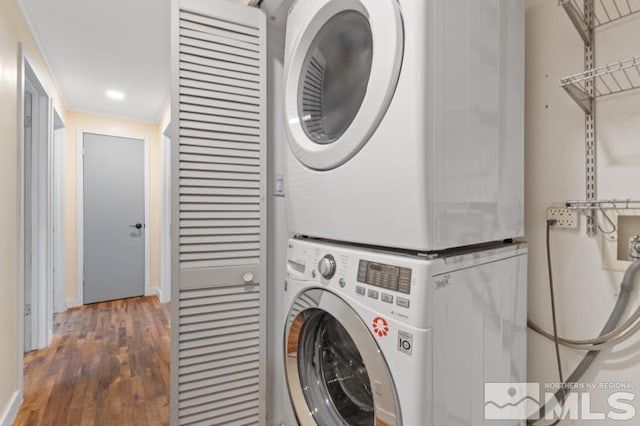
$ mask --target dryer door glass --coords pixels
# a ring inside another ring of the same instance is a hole
[[[371,27],[367,18],[355,10],[348,10],[337,14],[326,22],[313,41],[305,58],[300,78],[298,98],[298,113],[305,133],[312,142],[323,145],[331,144],[341,137],[353,121],[361,106],[366,93],[372,66],[373,46]]]
[[[325,312],[317,311],[314,315],[307,320],[301,330],[299,368],[301,382],[309,408],[315,413],[316,421],[320,424],[345,424],[357,426],[374,425],[374,403],[369,376],[361,355],[356,345],[345,328],[332,316]]]

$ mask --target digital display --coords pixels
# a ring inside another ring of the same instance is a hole
[[[398,276],[400,271],[400,268],[393,266],[379,264],[373,263],[369,263],[369,269],[375,272],[378,272],[392,276]]]
[[[372,262],[364,260],[360,260],[359,265],[357,281],[363,283],[390,290],[410,294],[411,280],[411,269]]]

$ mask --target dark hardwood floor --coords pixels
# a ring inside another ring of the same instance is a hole
[[[25,387],[24,400],[14,425],[169,425],[169,376],[170,342],[169,307],[159,303],[156,297],[141,297],[88,305],[56,315],[53,341],[49,348],[25,354]]]

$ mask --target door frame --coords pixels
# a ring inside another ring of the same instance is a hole
[[[149,277],[150,267],[149,239],[150,235],[150,202],[149,179],[149,138],[145,136],[115,133],[101,130],[82,129],[78,129],[77,133],[76,150],[76,233],[77,254],[76,298],[73,302],[73,306],[80,306],[84,305],[83,283],[84,269],[84,202],[84,177],[83,166],[84,162],[83,149],[84,133],[113,137],[140,140],[144,141],[144,218],[145,222],[144,245],[145,252],[144,279],[144,295],[149,296],[155,294],[150,288],[150,281]]]
[[[160,236],[161,240],[160,261],[160,285],[159,298],[161,303],[167,303],[171,301],[171,219],[171,126],[171,122],[162,130],[161,137],[162,179],[161,229]]]
[[[53,313],[62,312],[66,309],[65,301],[66,297],[66,150],[66,124],[56,108],[52,105],[52,154],[52,205],[53,211],[52,224],[53,240],[52,238],[53,250],[52,264],[53,268]]]
[[[32,267],[35,272],[32,277],[41,277],[32,283],[31,306],[32,317],[31,324],[32,330],[31,349],[42,349],[49,345],[52,334],[53,301],[52,296],[53,274],[52,251],[57,242],[53,240],[52,225],[53,218],[52,193],[53,169],[51,168],[53,127],[52,99],[42,84],[42,80],[32,65],[33,61],[27,53],[23,44],[18,42],[18,53],[17,134],[18,142],[17,161],[18,243],[18,289],[17,294],[18,336],[17,354],[18,364],[18,400],[22,399],[24,387],[25,319],[25,274],[26,260],[24,255],[25,243],[25,186],[24,173],[25,169],[24,110],[25,98],[24,94],[28,87],[37,92],[34,98],[34,106],[38,111],[38,119],[33,122],[33,130],[41,142],[32,146],[32,151],[38,149],[41,162],[47,165],[47,170],[34,181],[35,187],[38,192],[37,198],[44,208],[39,210],[44,216],[38,218],[38,227],[33,231],[38,237],[32,239],[38,248]]]
[[[53,248],[51,191],[52,173],[51,163],[52,157],[51,144],[53,134],[51,116],[52,101],[35,69],[31,65],[32,61],[24,49],[20,45],[20,71],[18,124],[19,128],[19,154],[18,169],[20,219],[19,243],[20,257],[20,295],[19,311],[21,323],[19,331],[22,340],[20,344],[21,359],[24,353],[25,343],[24,339],[25,325],[24,318],[25,310],[24,290],[29,283],[25,282],[24,269],[26,265],[24,256],[25,240],[25,204],[26,200],[24,174],[26,166],[24,131],[24,94],[27,89],[33,94],[32,153],[31,170],[32,192],[32,231],[33,259],[31,271],[32,280],[31,287],[31,350],[47,348],[52,337],[53,312],[52,291],[53,277],[52,252]],[[34,166],[40,170],[34,171]],[[44,169],[43,173],[38,172]]]

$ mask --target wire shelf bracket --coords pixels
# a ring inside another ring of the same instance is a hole
[[[571,0],[560,0],[559,4],[561,5],[567,14],[570,20],[576,29],[586,45],[591,45],[591,32],[588,26],[585,21],[584,15],[579,9],[575,1]]]
[[[585,113],[585,201],[579,207],[584,210],[590,210],[592,214],[587,214],[586,232],[592,238],[600,228],[596,220],[596,214],[602,205],[597,196],[597,167],[596,114],[597,104],[596,99],[640,88],[640,57],[634,57],[596,68],[595,59],[596,29],[640,13],[640,0],[558,0],[558,5],[563,8],[584,42],[584,71],[561,79],[560,85]]]
[[[584,6],[579,5],[578,0],[559,0],[559,5],[562,6],[571,21],[586,45],[592,44],[592,35],[590,29],[596,29],[626,18],[635,14],[640,13],[640,3],[636,0],[600,0],[594,1],[593,22],[591,27],[588,23],[588,19],[585,16]]]
[[[594,99],[631,91],[640,88],[640,56],[636,56],[607,65],[591,69],[584,72],[565,77],[560,80],[560,85],[588,115],[592,113]],[[587,86],[588,82],[594,82],[594,97],[588,93]]]
[[[569,209],[576,210],[586,210],[590,211],[595,209],[600,210],[640,210],[640,200],[634,199],[612,199],[608,200],[597,200],[593,201],[585,200],[570,200],[565,202],[565,206]]]

